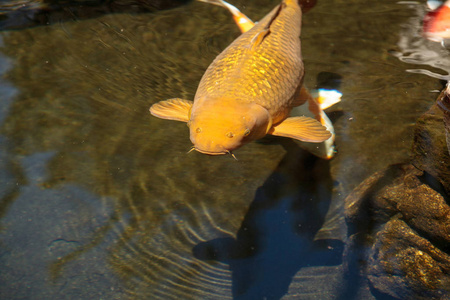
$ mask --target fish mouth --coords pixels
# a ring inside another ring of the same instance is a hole
[[[194,146],[191,150],[191,151],[194,150],[201,153],[214,156],[218,155],[222,155],[229,154],[232,152],[226,150],[220,151],[212,151],[204,150]]]

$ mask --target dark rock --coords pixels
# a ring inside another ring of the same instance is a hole
[[[449,153],[450,155],[450,83],[448,83],[446,89],[442,91],[439,97],[438,96],[437,104],[443,112],[444,114],[444,121],[446,136],[446,140]]]
[[[397,298],[406,299],[430,298],[441,299],[445,296],[450,297],[450,231],[450,208],[446,202],[444,196],[428,185],[423,178],[429,175],[411,165],[395,165],[375,174],[363,182],[346,200],[346,212],[353,243],[352,247],[356,248],[365,253],[355,254],[354,250],[348,251],[347,260],[353,259],[349,255],[358,256],[358,260],[363,261],[364,272],[373,288],[377,291]],[[346,263],[352,266],[356,264]]]
[[[412,163],[419,169],[425,171],[430,174],[442,184],[448,195],[450,192],[450,156],[447,144],[443,118],[444,116],[443,112],[438,105],[433,105],[430,110],[423,115],[417,120],[413,148],[414,157]],[[442,99],[443,94],[442,93],[438,99]]]
[[[439,106],[435,105],[417,121],[413,150],[413,159],[411,164],[403,164],[393,165],[382,171],[376,173],[360,184],[345,200],[347,222],[349,226],[349,242],[343,258],[349,272],[356,272],[363,280],[368,279],[373,293],[401,299],[450,299],[450,207],[448,202],[450,190],[450,166],[449,153],[446,141],[443,117],[448,123],[448,112],[438,108],[449,99],[442,93],[438,99]]]
[[[450,256],[431,243],[429,240],[420,236],[418,232],[413,230],[406,222],[397,218],[395,218],[385,224],[382,230],[377,233],[376,237],[376,241],[373,245],[369,255],[367,275],[371,283],[375,289],[400,299],[444,299],[449,297],[450,289]]]

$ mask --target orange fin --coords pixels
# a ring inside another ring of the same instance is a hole
[[[179,121],[188,122],[191,108],[193,104],[193,101],[185,100],[178,98],[175,98],[163,101],[153,104],[150,108],[150,113],[154,116],[159,118]]]
[[[222,0],[198,0],[198,1],[216,5],[223,7],[229,10],[232,15],[235,22],[240,29],[242,33],[244,33],[249,30],[255,25],[253,21],[244,14],[240,12],[240,10],[234,6]]]
[[[294,138],[303,141],[317,143],[323,142],[331,137],[331,133],[322,125],[316,120],[312,118],[303,116],[299,117],[290,117],[286,119],[280,123],[270,129],[268,133],[272,135]]]
[[[270,31],[270,29],[266,28],[259,32],[252,38],[251,43],[251,48],[252,52],[257,46],[259,46]]]
[[[254,22],[245,15],[241,13],[238,15],[233,15],[233,18],[235,22],[239,28],[242,33],[244,33],[251,29],[255,25]]]

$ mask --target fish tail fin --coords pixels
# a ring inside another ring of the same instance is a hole
[[[235,22],[240,29],[242,33],[243,33],[249,30],[254,26],[254,22],[239,10],[239,9],[223,0],[197,0],[197,1],[211,4],[223,7],[227,9],[232,15]]]

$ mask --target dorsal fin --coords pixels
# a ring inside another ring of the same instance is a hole
[[[278,7],[277,11],[275,13],[265,27],[260,31],[256,33],[251,42],[251,50],[255,50],[264,40],[271,32],[270,27],[276,18],[277,18],[281,11],[286,5],[283,1]]]
[[[251,50],[254,51],[262,42],[266,36],[270,33],[270,29],[266,28],[268,29],[262,29],[264,30],[260,31],[252,38],[251,43]]]

